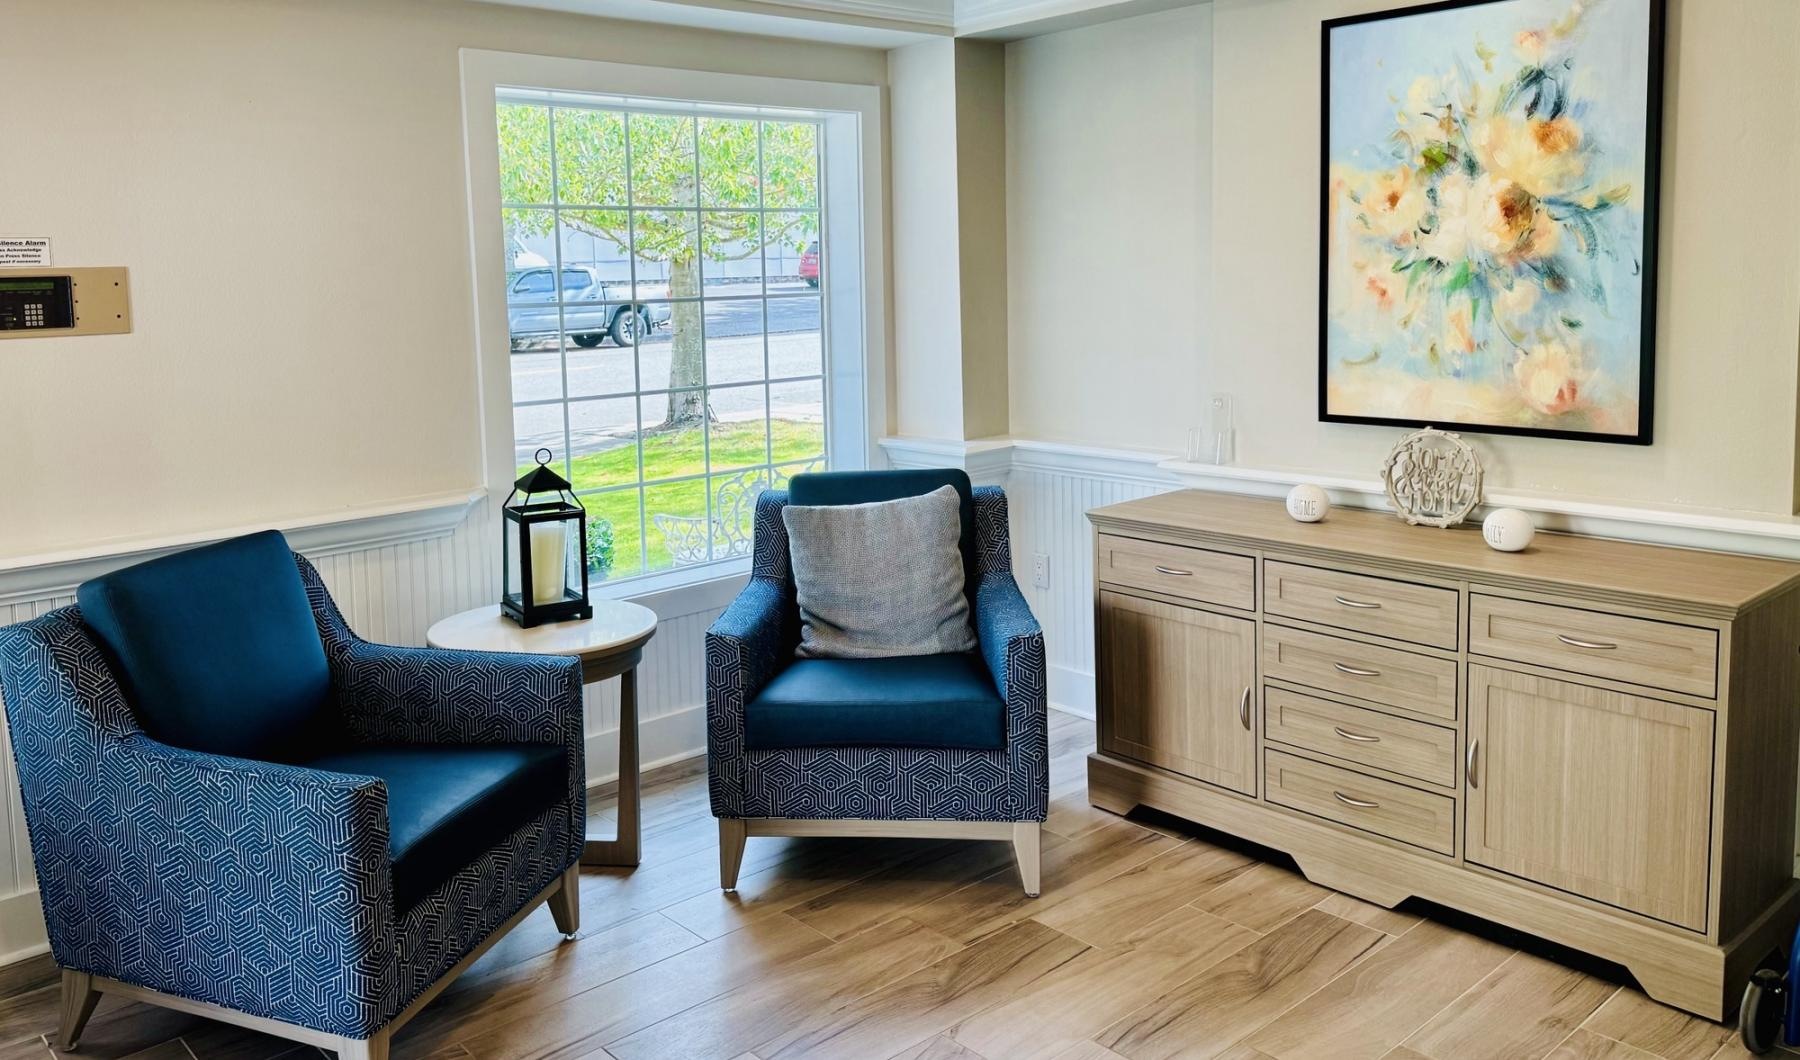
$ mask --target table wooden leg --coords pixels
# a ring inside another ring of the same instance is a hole
[[[620,676],[620,704],[617,817],[616,838],[609,840],[588,838],[585,844],[581,864],[591,866],[617,866],[634,867],[640,863],[640,821],[638,725],[635,668],[624,671]]]

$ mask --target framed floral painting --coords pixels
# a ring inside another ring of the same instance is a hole
[[[1330,21],[1323,25],[1323,142],[1320,417],[1325,421],[1419,426],[1641,444],[1652,438],[1657,194],[1662,67],[1663,0],[1454,0]]]

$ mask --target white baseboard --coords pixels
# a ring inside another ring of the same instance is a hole
[[[1047,672],[1049,702],[1057,709],[1089,719],[1096,718],[1096,699],[1094,677],[1092,673],[1051,663]]]

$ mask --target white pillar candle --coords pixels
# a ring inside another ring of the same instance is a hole
[[[530,524],[529,529],[532,576],[531,590],[533,604],[540,606],[563,601],[566,588],[566,559],[567,523],[559,521]]]

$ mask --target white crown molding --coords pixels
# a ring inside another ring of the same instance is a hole
[[[0,559],[0,603],[62,595],[91,578],[119,568],[189,548],[271,528],[281,529],[294,549],[314,558],[448,536],[488,496],[485,487],[301,517],[145,539],[119,541],[73,550]]]

